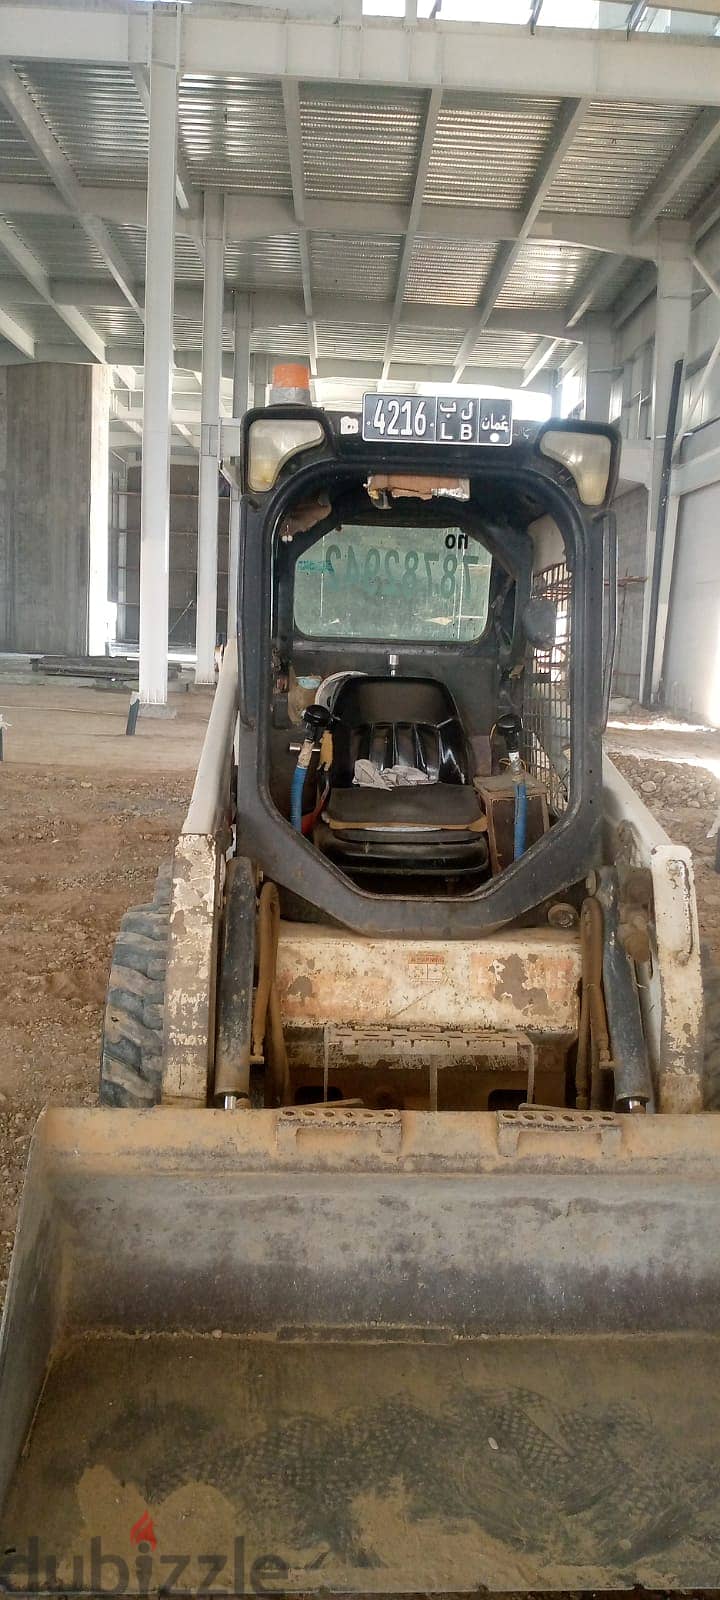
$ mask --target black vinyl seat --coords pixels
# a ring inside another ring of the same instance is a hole
[[[485,818],[472,782],[473,772],[467,740],[452,696],[441,682],[424,678],[354,676],[340,684],[333,706],[333,761],[330,774],[330,794],[314,839],[326,855],[356,870],[413,873],[479,872],[488,864]],[[356,761],[369,761],[379,774],[397,766],[418,769],[428,781],[388,788],[359,785],[354,781]]]

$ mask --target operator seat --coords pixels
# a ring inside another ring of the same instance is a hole
[[[434,679],[356,675],[341,681],[332,706],[333,757],[330,772],[330,793],[315,833],[315,844],[339,865],[358,871],[435,874],[481,871],[487,867],[486,821],[472,781],[473,773],[469,748],[455,703],[446,686]],[[429,781],[387,789],[361,785],[355,781],[356,761],[369,761],[379,774],[396,767],[418,769]]]

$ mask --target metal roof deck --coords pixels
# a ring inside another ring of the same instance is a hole
[[[256,296],[252,347],[258,353],[306,355],[309,323],[315,328],[318,362],[346,369],[348,385],[417,366],[419,380],[503,369],[520,381],[544,341],[554,338],[553,364],[559,364],[582,337],[582,319],[572,322],[580,295],[592,310],[613,314],[636,283],[652,285],[650,273],[665,233],[697,251],[720,220],[720,39],[583,34],[544,27],[531,39],[528,29],[362,17],[352,0],[292,0],[281,13],[253,4],[216,6],[195,0],[182,8],[183,68],[179,83],[179,154],[190,206],[178,214],[175,269],[177,350],[198,359],[202,309],[202,190],[221,189],[226,195],[225,288]],[[145,188],[148,141],[147,8],[135,0],[58,0],[50,32],[43,4],[5,0],[0,17],[0,315],[0,359],[41,359],[60,345],[79,359],[109,358],[141,369],[145,250]],[[291,138],[298,138],[305,215],[296,212],[291,155]],[[288,82],[297,96],[297,123],[288,120]],[[597,283],[596,263],[608,258],[612,269]]]

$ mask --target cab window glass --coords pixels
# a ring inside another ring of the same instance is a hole
[[[295,570],[294,607],[296,627],[308,636],[412,641],[469,642],[482,635],[487,618],[492,558],[486,548],[458,528],[353,526],[329,532],[297,559]]]

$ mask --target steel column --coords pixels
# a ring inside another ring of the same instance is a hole
[[[646,553],[646,578],[643,611],[642,660],[646,661],[650,620],[650,575],[653,569],[658,514],[661,494],[666,430],[675,364],[680,359],[686,361],[689,344],[693,281],[693,266],[691,256],[677,250],[668,252],[659,260],[653,371],[652,459],[648,514],[648,529]],[[652,697],[657,691],[668,616],[668,604],[677,514],[671,494],[666,527],[664,555],[658,597],[656,638],[652,676]],[[682,417],[682,398],[679,412]]]
[[[591,313],[584,319],[583,330],[586,334],[585,346],[586,360],[585,393],[585,418],[590,421],[608,422],[610,418],[611,395],[614,375],[614,338],[609,317]]]
[[[210,684],[215,682],[214,660],[217,626],[218,445],[222,359],[224,234],[224,196],[212,190],[205,193],[204,218],[205,262],[204,272],[201,416],[201,445],[199,469],[196,650],[197,654],[196,682]]]
[[[234,354],[232,415],[234,419],[241,419],[250,404],[250,338],[252,323],[252,303],[250,297],[235,293],[234,298]],[[237,627],[237,598],[240,516],[240,491],[236,484],[231,484],[230,493],[228,575],[228,609],[227,626],[228,640],[235,634]]]
[[[139,651],[139,688],[141,701],[146,704],[165,704],[167,700],[167,671],[169,600],[170,425],[172,394],[174,279],[174,237],[177,117],[177,48],[170,54],[159,47],[159,38],[170,39],[166,30],[161,36],[154,22],[150,79],[150,100],[144,356],[144,388],[141,529]]]

